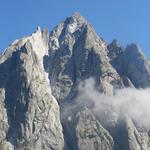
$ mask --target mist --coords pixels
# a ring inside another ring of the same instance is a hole
[[[99,116],[106,114],[108,114],[105,116],[110,116],[115,120],[117,120],[121,113],[129,116],[132,120],[137,122],[139,126],[148,127],[150,126],[150,88],[144,89],[127,88],[118,90],[116,90],[113,96],[108,96],[101,93],[95,88],[95,83],[94,79],[91,78],[79,84],[79,93],[77,97],[77,101],[78,105],[86,105],[91,108],[94,113]]]

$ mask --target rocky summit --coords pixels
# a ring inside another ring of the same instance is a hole
[[[90,98],[80,90],[81,83],[85,82],[91,78],[95,81],[94,88],[100,93],[109,97],[114,95],[116,90],[120,89],[129,88],[137,89],[150,87],[150,60],[144,54],[137,44],[132,43],[125,48],[116,40],[108,45],[102,38],[98,36],[89,22],[77,12],[58,25],[49,33],[46,29],[42,31],[39,26],[34,33],[27,37],[15,41],[7,47],[0,56],[0,150],[150,150],[150,127],[139,126],[137,121],[132,118],[127,114],[120,111],[119,115],[116,120],[113,115],[114,110],[110,106],[110,109],[99,114],[93,110],[94,104],[89,100]],[[89,87],[88,92],[92,91]]]

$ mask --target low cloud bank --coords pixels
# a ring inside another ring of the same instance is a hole
[[[79,104],[83,104],[88,106],[91,105],[91,109],[99,116],[105,113],[113,116],[113,114],[116,118],[122,113],[127,115],[135,121],[141,126],[143,126],[150,127],[150,88],[144,89],[140,89],[128,88],[117,90],[113,96],[107,96],[103,94],[102,94],[95,88],[95,84],[94,80],[90,78],[84,82],[81,82],[80,86],[79,84],[79,95],[77,98],[77,103]]]

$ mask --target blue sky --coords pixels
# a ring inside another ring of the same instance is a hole
[[[150,57],[150,0],[0,0],[0,48],[1,52],[5,48],[14,40],[30,34],[35,30],[37,26],[41,26],[41,28],[48,28],[50,32],[50,30],[61,21],[72,14],[73,12],[77,11],[81,13],[94,27],[98,34],[104,38],[107,42],[111,42],[115,38],[119,40],[121,44],[125,45],[132,42],[135,42],[139,44],[146,54],[146,55]]]

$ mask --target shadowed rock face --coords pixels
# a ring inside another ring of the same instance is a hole
[[[111,61],[112,64],[117,71],[120,75],[120,76],[127,77],[132,83],[136,88],[145,88],[150,86],[150,63],[149,59],[145,56],[140,48],[135,44],[131,44],[126,47],[126,48],[120,55]]]
[[[15,41],[10,45],[0,57],[0,142],[0,149],[32,150],[38,150],[42,149],[47,150],[109,150],[148,150],[150,145],[149,140],[149,130],[137,127],[136,123],[128,116],[124,114],[120,114],[120,118],[115,123],[111,124],[112,117],[104,113],[104,117],[95,115],[92,109],[92,105],[87,102],[84,104],[77,104],[78,87],[79,83],[91,77],[95,79],[96,83],[96,89],[101,93],[112,96],[117,89],[128,87],[137,88],[142,88],[149,87],[150,83],[150,62],[136,44],[131,44],[124,49],[116,39],[111,44],[107,45],[105,41],[97,35],[93,28],[84,17],[82,17],[79,13],[75,13],[53,29],[49,34],[47,30],[42,31],[39,27],[31,36]],[[59,109],[61,110],[59,114]]]
[[[107,47],[108,51],[108,55],[111,59],[112,60],[120,56],[124,51],[124,49],[116,39],[112,41]]]

